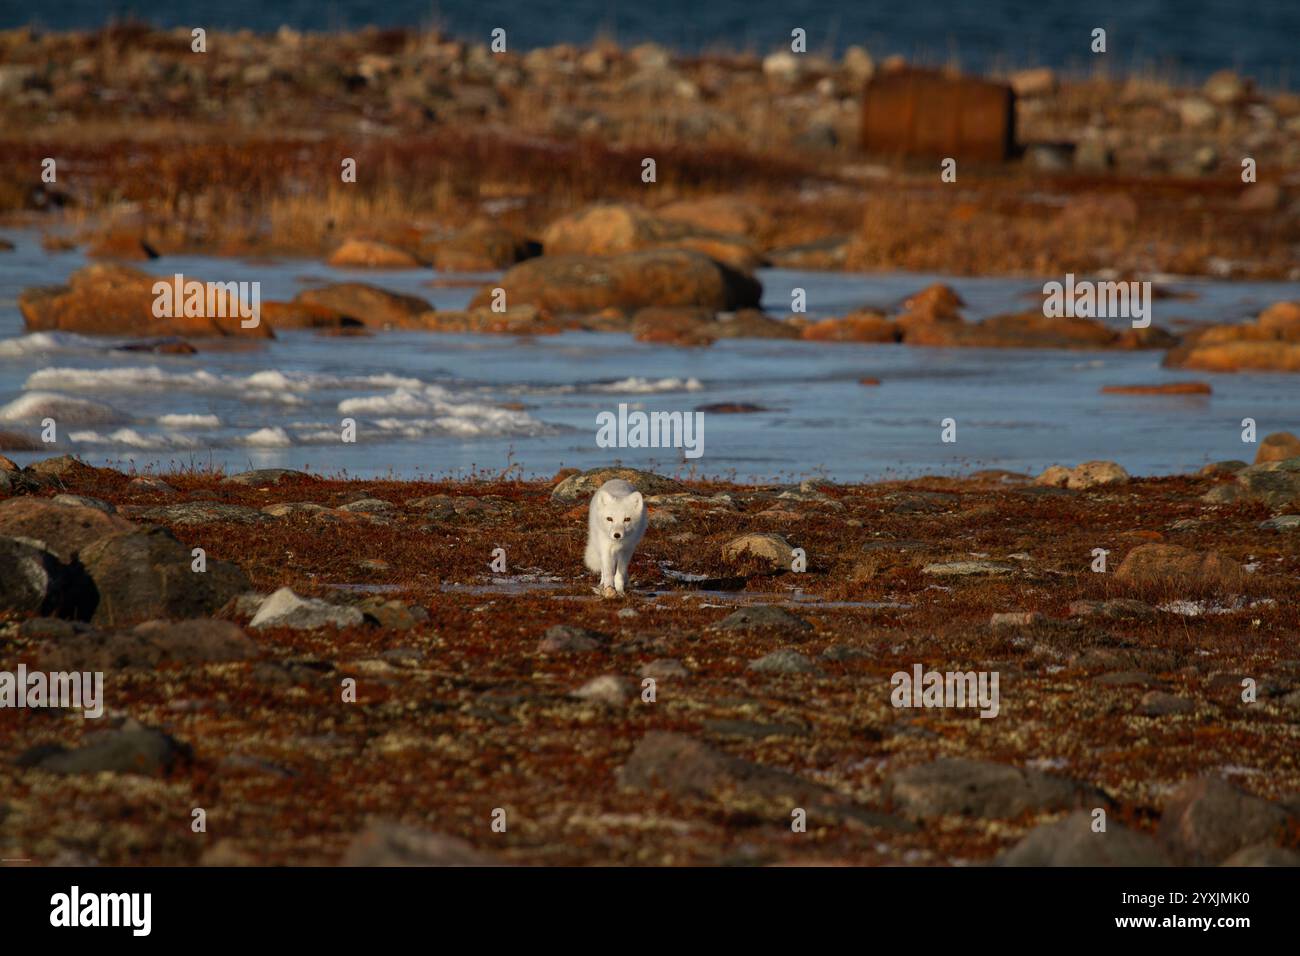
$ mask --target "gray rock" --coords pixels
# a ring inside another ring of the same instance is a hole
[[[216,663],[246,660],[258,656],[258,647],[233,622],[211,619],[194,619],[185,621],[148,621],[127,632],[109,633],[94,631],[64,638],[46,647],[41,655],[42,665],[50,670],[112,670],[122,668],[151,668],[164,663]]]
[[[811,822],[821,817],[837,820],[852,819],[869,826],[893,830],[912,830],[914,826],[893,816],[869,810],[819,784],[785,771],[750,762],[715,749],[692,737],[681,733],[652,731],[640,740],[616,775],[621,786],[642,791],[663,791],[675,797],[714,800],[725,803],[742,797],[749,806],[758,801],[765,803],[774,817],[788,822],[791,809],[798,806],[807,810]]]
[[[887,782],[889,797],[909,816],[919,818],[954,815],[982,818],[1011,818],[1028,811],[1043,812],[1105,805],[1104,795],[1076,781],[996,762],[963,758],[942,758],[934,761],[906,768],[891,775]]]
[[[1130,618],[1141,619],[1155,617],[1158,611],[1153,607],[1139,600],[1119,598],[1099,601],[1095,600],[1084,600],[1072,602],[1069,607],[1069,616],[1074,617],[1100,617],[1112,619],[1121,619]]]
[[[587,682],[573,692],[572,696],[579,699],[615,707],[625,706],[631,698],[632,690],[628,682],[622,677],[615,675],[602,675]]]
[[[302,472],[289,469],[270,468],[266,469],[258,469],[229,476],[222,480],[222,484],[258,487],[265,486],[273,486],[285,481],[307,480],[318,481],[318,477]]]
[[[793,673],[814,673],[819,669],[805,656],[796,651],[788,649],[780,649],[750,662],[748,668],[753,671],[764,673],[788,674]]]
[[[744,631],[766,631],[791,634],[806,633],[812,631],[812,626],[802,618],[782,608],[768,605],[753,605],[738,609],[725,617],[714,626],[718,629]]]
[[[641,668],[638,675],[643,678],[652,678],[658,682],[669,679],[678,679],[688,677],[690,672],[681,662],[675,659],[667,658],[652,661]]]
[[[191,550],[182,544],[166,529],[155,528],[110,536],[96,541],[82,552],[81,560],[99,595],[92,620],[101,626],[119,626],[153,619],[207,617],[215,613],[234,597],[249,590],[251,584],[242,569],[232,563],[208,558],[204,572],[193,571]]]
[[[65,493],[57,495],[51,500],[55,504],[76,507],[88,507],[109,514],[115,514],[117,510],[115,506],[110,503],[95,498]]]
[[[360,513],[367,514],[384,513],[392,510],[394,505],[390,502],[381,499],[365,498],[341,506],[336,510],[352,513]]]
[[[559,483],[552,491],[551,498],[555,502],[569,504],[588,498],[606,481],[613,479],[624,479],[645,496],[685,492],[685,488],[680,482],[648,472],[627,468],[599,468],[570,476]]]
[[[983,560],[958,561],[940,562],[928,564],[923,567],[921,573],[928,576],[943,577],[962,577],[995,576],[1010,574],[1018,570],[1014,564]]]
[[[61,749],[44,755],[30,764],[49,772],[66,775],[107,772],[160,776],[166,775],[182,760],[189,757],[189,748],[160,730],[142,726],[129,720],[122,728],[88,735],[83,746],[74,750]]]
[[[1259,843],[1239,850],[1223,861],[1222,866],[1229,867],[1293,867],[1300,866],[1300,853],[1268,843]]]
[[[738,562],[746,556],[757,558],[777,570],[791,570],[793,561],[793,548],[783,536],[769,533],[750,533],[733,539],[725,544],[722,549],[722,558],[725,562],[732,563]]]
[[[1160,825],[1160,837],[1189,861],[1200,863],[1220,863],[1236,852],[1250,845],[1270,840],[1288,821],[1289,815],[1283,808],[1240,790],[1217,778],[1202,777],[1185,782],[1167,799]]]
[[[319,599],[304,599],[295,594],[290,588],[284,587],[271,594],[261,605],[257,613],[250,622],[249,626],[258,629],[277,627],[285,627],[296,630],[309,630],[329,626],[340,628],[354,627],[364,623],[364,614],[359,608],[334,605]]]
[[[1292,514],[1276,516],[1266,520],[1260,524],[1260,529],[1282,532],[1287,532],[1300,530],[1300,515]]]
[[[609,644],[612,639],[611,635],[571,625],[554,625],[546,631],[538,646],[538,653],[584,652],[596,650]]]
[[[1185,714],[1194,712],[1196,708],[1195,700],[1157,690],[1153,690],[1143,696],[1138,709],[1141,714],[1152,717]]]
[[[496,858],[480,851],[464,840],[444,834],[432,832],[394,822],[378,822],[355,836],[342,856],[341,865],[352,867],[434,866],[446,867],[499,865]]]
[[[81,618],[88,617],[94,606],[93,586],[80,567],[64,565],[56,556],[30,539],[0,536],[0,610]]]
[[[1093,832],[1092,827],[1092,814],[1086,811],[1076,811],[1053,823],[1039,825],[1014,846],[999,856],[997,864],[1003,866],[1055,867],[1136,866],[1162,867],[1171,865],[1168,855],[1155,839],[1109,821],[1105,832]]]
[[[258,509],[244,506],[210,501],[200,501],[153,507],[140,512],[140,516],[147,520],[182,526],[215,523],[255,524],[269,521],[270,517]]]
[[[1300,458],[1251,465],[1237,474],[1237,482],[1246,497],[1262,502],[1274,508],[1282,508],[1300,499]]]

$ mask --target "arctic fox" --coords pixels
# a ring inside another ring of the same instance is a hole
[[[586,547],[585,561],[587,568],[601,575],[599,589],[602,596],[611,596],[613,591],[623,596],[627,580],[629,563],[646,529],[647,519],[643,496],[624,480],[614,479],[604,483],[592,497],[589,514],[589,535]]]

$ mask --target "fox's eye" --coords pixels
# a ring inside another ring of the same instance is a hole
[[[607,521],[612,522],[613,520],[614,519],[610,516],[607,516]]]
[[[626,523],[630,522],[630,517],[625,517],[624,520],[625,524]]]

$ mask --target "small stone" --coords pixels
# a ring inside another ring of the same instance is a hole
[[[276,591],[265,600],[249,624],[252,628],[286,627],[296,630],[307,630],[331,625],[340,628],[362,625],[364,619],[362,611],[354,607],[337,606],[318,599],[302,599],[289,588],[285,587]]]
[[[1029,627],[1043,622],[1046,618],[1039,612],[1022,611],[1018,612],[1005,612],[993,614],[990,620],[990,627],[995,629]]]
[[[343,854],[341,865],[352,867],[428,866],[432,867],[485,866],[497,865],[495,858],[476,849],[464,840],[444,834],[432,832],[393,822],[379,822],[369,827],[354,838]]]
[[[818,669],[809,659],[799,652],[788,649],[781,649],[768,654],[751,662],[748,666],[750,670],[765,673],[816,673]]]
[[[1193,713],[1196,707],[1195,702],[1188,698],[1157,690],[1153,690],[1144,695],[1139,704],[1139,712],[1146,716],[1157,717]]]
[[[555,625],[547,629],[537,648],[539,653],[583,652],[592,651],[608,645],[612,638],[608,634],[570,625]]]
[[[573,692],[573,697],[614,707],[624,706],[631,697],[632,693],[627,681],[617,675],[603,675],[589,681]]]
[[[813,627],[802,618],[782,608],[768,605],[753,605],[736,610],[714,625],[718,629],[747,631],[752,630],[763,630],[786,633],[801,633],[811,631]]]
[[[688,677],[690,672],[680,661],[670,658],[664,658],[649,662],[640,669],[639,676],[643,678],[651,678],[657,681],[662,681],[668,679],[676,679]]]
[[[1027,811],[1044,812],[1097,804],[1100,796],[1091,788],[1072,780],[996,762],[964,758],[942,758],[895,772],[887,781],[889,796],[909,816],[920,818],[954,815],[991,819],[1004,819],[1018,816]]]

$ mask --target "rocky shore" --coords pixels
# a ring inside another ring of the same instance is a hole
[[[543,244],[549,256],[577,252],[547,235],[552,223],[595,202],[636,203],[668,223],[702,225],[714,236],[690,238],[684,245],[734,267],[760,263],[819,269],[907,269],[961,274],[1160,273],[1294,279],[1295,196],[1300,168],[1300,96],[1257,88],[1249,76],[1224,71],[1193,87],[1152,75],[1114,75],[1103,61],[1088,75],[1064,75],[1040,68],[991,77],[1014,95],[1014,149],[1002,162],[958,158],[955,180],[941,178],[940,158],[885,155],[864,148],[863,98],[868,85],[918,66],[854,46],[838,59],[786,50],[688,56],[649,43],[627,49],[611,43],[493,52],[488,44],[399,29],[324,35],[208,32],[204,51],[193,50],[191,33],[124,23],[91,34],[0,31],[0,222],[40,224],[53,254],[80,245],[92,256],[138,258],[189,251],[230,254],[294,253],[370,267],[434,265],[441,270],[506,268]]]
[[[624,471],[652,508],[626,600],[600,600],[581,566],[587,496],[611,471],[559,474],[550,483],[499,476],[458,482],[345,481],[287,471],[130,475],[61,457],[20,469],[0,457],[0,670],[102,671],[106,712],[98,721],[53,708],[6,711],[0,722],[0,844],[40,864],[710,863],[1292,865],[1300,861],[1300,656],[1300,456],[1300,440],[1279,434],[1261,442],[1257,463],[1222,462],[1193,475],[1144,480],[1109,462],[1063,463],[1037,477],[998,472],[867,485],[750,486]],[[890,685],[915,669],[998,674],[1001,698],[991,719],[970,708],[898,706]]]

